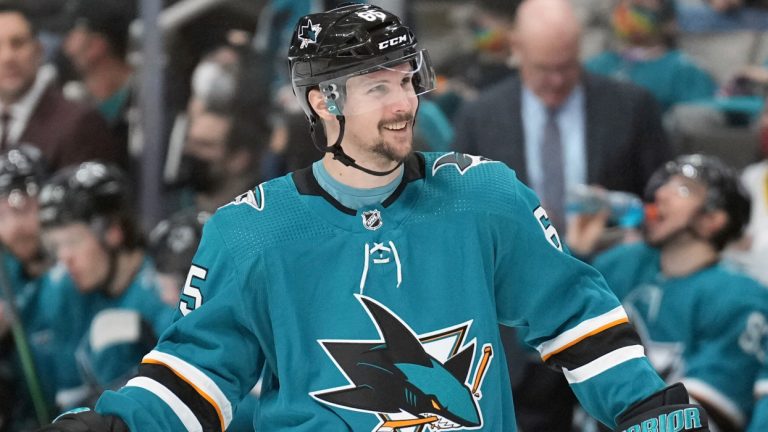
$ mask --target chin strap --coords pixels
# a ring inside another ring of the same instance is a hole
[[[345,130],[345,117],[341,115],[335,117],[339,122],[340,129],[338,137],[335,143],[330,146],[320,144],[316,134],[316,120],[312,119],[310,122],[310,130],[312,139],[314,144],[317,149],[324,153],[332,153],[333,159],[337,160],[346,166],[352,167],[371,175],[378,176],[386,176],[396,171],[403,163],[401,160],[393,169],[386,171],[377,171],[366,168],[356,163],[355,159],[345,153],[341,145]]]

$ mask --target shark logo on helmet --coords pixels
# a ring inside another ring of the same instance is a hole
[[[318,35],[322,29],[320,24],[313,24],[311,19],[307,19],[307,22],[299,27],[298,37],[301,42],[300,48],[303,49],[307,47],[311,43],[316,44]]]

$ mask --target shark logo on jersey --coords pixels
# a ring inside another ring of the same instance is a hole
[[[374,414],[380,421],[371,432],[421,432],[443,430],[468,430],[482,428],[482,415],[477,402],[482,396],[480,390],[484,376],[493,356],[492,346],[486,343],[471,385],[470,372],[475,356],[475,340],[465,344],[465,337],[473,321],[417,336],[402,320],[386,307],[366,296],[356,295],[377,328],[381,340],[318,340],[320,344],[350,384],[345,386],[312,392],[311,396],[323,403],[346,409]]]
[[[446,166],[455,166],[459,173],[463,175],[470,169],[486,163],[499,163],[499,162],[480,156],[469,155],[462,153],[452,152],[439,157],[433,164],[432,173],[433,177],[439,169]]]
[[[374,210],[365,211],[361,214],[363,224],[366,229],[374,231],[380,228],[383,224],[380,211],[376,209],[372,209]]]

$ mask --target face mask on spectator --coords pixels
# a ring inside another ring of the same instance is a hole
[[[217,189],[223,180],[220,175],[217,175],[214,171],[213,162],[192,155],[184,154],[181,159],[177,178],[173,185],[177,187],[189,187],[196,192],[201,193],[208,193]]]

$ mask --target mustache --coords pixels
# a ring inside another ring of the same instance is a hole
[[[409,113],[398,115],[393,117],[393,118],[385,120],[381,120],[378,125],[379,129],[380,128],[387,124],[402,122],[412,122],[414,118],[414,114]]]

